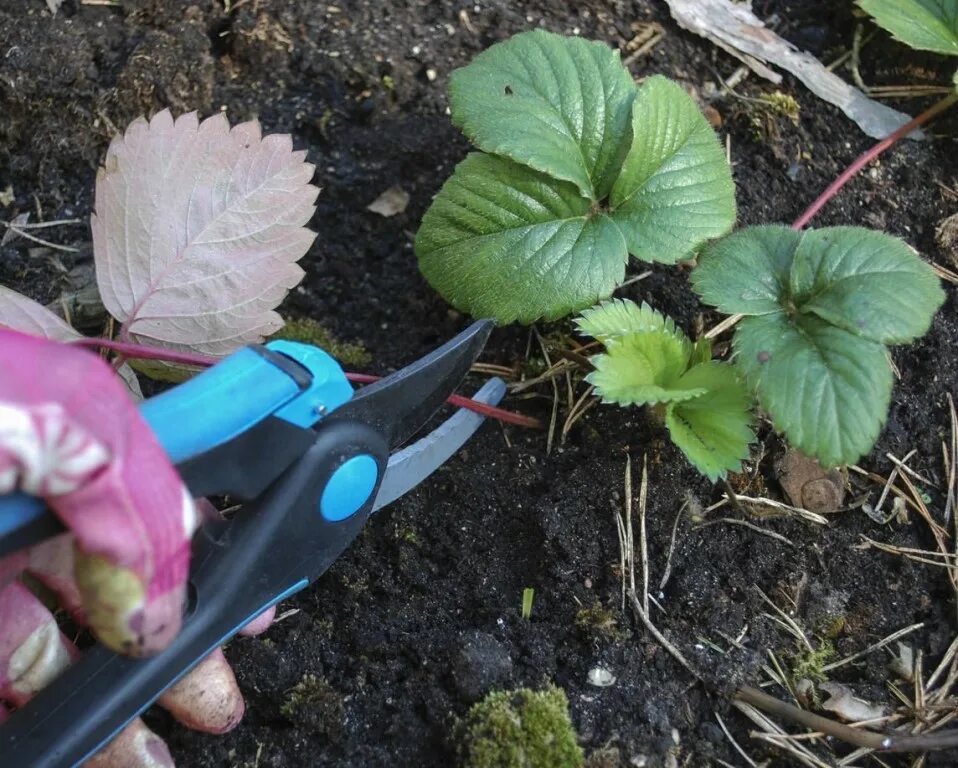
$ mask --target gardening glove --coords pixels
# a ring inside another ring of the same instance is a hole
[[[189,542],[198,522],[197,510],[160,444],[129,397],[122,381],[100,357],[82,349],[0,329],[0,494],[18,490],[43,498],[70,532],[0,560],[0,722],[11,708],[21,706],[78,657],[78,650],[60,631],[54,616],[26,585],[34,582],[50,590],[76,621],[90,627],[99,640],[117,652],[135,656],[150,655],[166,647],[180,629],[189,564]],[[187,726],[217,734],[233,728],[243,716],[244,703],[233,674],[219,649],[163,695],[159,702]],[[139,768],[174,765],[165,744],[138,719],[87,764],[101,768]],[[245,635],[264,631],[272,617],[265,614],[244,631]]]

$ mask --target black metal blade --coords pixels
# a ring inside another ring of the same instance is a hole
[[[391,449],[399,446],[419,430],[455,390],[481,352],[494,325],[492,320],[483,320],[475,323],[457,336],[425,357],[376,383],[358,390],[351,400],[334,411],[327,419],[359,421],[372,427],[385,437]]]

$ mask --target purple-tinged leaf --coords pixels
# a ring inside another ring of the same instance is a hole
[[[59,342],[73,342],[84,337],[61,318],[42,305],[4,286],[0,286],[0,327],[2,327]],[[135,373],[128,363],[124,363],[116,370],[135,401],[143,400],[143,396]]]
[[[98,285],[107,310],[122,323],[122,338],[224,356],[244,344],[258,342],[283,326],[275,308],[304,275],[297,263],[316,236],[304,226],[312,216],[318,189],[310,184],[315,167],[305,162],[305,151],[294,152],[289,135],[263,136],[255,120],[231,128],[222,113],[200,122],[194,112],[175,119],[165,110],[149,120],[138,119],[111,143],[104,166],[98,173],[92,226]]]
[[[42,305],[23,295],[4,286],[0,286],[0,326],[55,341],[69,342],[82,336],[61,318]]]

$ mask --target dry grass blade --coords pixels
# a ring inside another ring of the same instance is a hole
[[[509,389],[511,393],[516,394],[523,392],[540,384],[548,381],[552,381],[556,378],[563,375],[570,370],[579,367],[577,363],[563,358],[552,365],[544,372],[536,377],[519,382],[515,382],[509,385]]]
[[[553,388],[553,397],[549,428],[548,428],[546,451],[547,455],[551,455],[553,446],[558,413],[559,397],[559,390],[558,385],[554,377],[550,380]],[[533,327],[534,332],[546,363],[549,368],[553,367],[547,346],[537,328]]]
[[[955,511],[955,506],[958,501],[958,416],[951,393],[947,393],[951,431],[950,452],[947,448],[943,451],[948,480],[946,503],[944,518],[947,524]],[[956,540],[958,540],[958,529],[956,529]]]
[[[832,768],[829,764],[821,760],[803,745],[794,741],[784,729],[753,706],[739,700],[733,700],[733,705],[750,720],[762,730],[758,732],[750,732],[750,737],[765,741],[787,752],[804,765],[814,768]]]
[[[676,545],[678,528],[684,512],[690,506],[690,499],[686,498],[676,515],[674,521],[670,540],[670,544],[662,577],[659,586],[659,591],[663,592],[671,574],[673,556]]]
[[[942,279],[953,284],[958,284],[958,273],[955,272],[941,265],[932,262],[931,266],[938,276]]]
[[[643,466],[639,497],[640,533],[640,545],[643,591],[643,609],[647,615],[649,612],[649,563],[647,553],[646,513],[648,480],[647,473],[647,456],[643,454]],[[635,590],[634,577],[633,575],[631,586],[633,591]]]
[[[705,522],[696,526],[691,530],[695,531],[719,524],[728,524],[746,527],[760,534],[774,539],[790,546],[795,547],[795,543],[783,535],[771,530],[763,528],[747,521],[735,518],[725,517]]]
[[[586,390],[573,405],[568,414],[562,428],[560,436],[560,442],[564,443],[568,435],[575,423],[589,411],[595,404],[599,402],[598,398],[592,397],[594,387],[590,385]]]
[[[811,652],[816,651],[799,625],[770,599],[757,585],[753,585],[753,587],[761,597],[765,603],[771,607],[781,619],[779,623],[786,627],[791,634]]]
[[[747,763],[752,768],[758,768],[758,764],[751,758],[732,736],[724,721],[718,713],[719,712],[713,712],[714,715],[728,741]]]
[[[954,571],[956,567],[953,554],[930,550],[916,550],[899,547],[874,540],[862,534],[863,543],[862,548],[872,547],[881,551],[917,562],[934,566],[943,567]],[[933,558],[943,558],[938,560]]]
[[[751,514],[760,517],[766,517],[783,516],[796,517],[804,521],[818,525],[827,525],[828,521],[824,516],[768,498],[758,497],[752,497],[736,494],[735,499],[741,507]]]
[[[890,644],[923,627],[925,623],[916,623],[897,631],[860,651],[840,660],[827,664],[822,667],[823,672],[830,671],[842,667]]]

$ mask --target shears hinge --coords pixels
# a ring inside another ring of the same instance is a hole
[[[315,346],[286,340],[277,340],[267,343],[266,348],[294,361],[309,372],[311,379],[298,395],[275,411],[275,416],[302,428],[310,428],[326,415],[351,399],[353,390],[339,364],[328,354]]]

